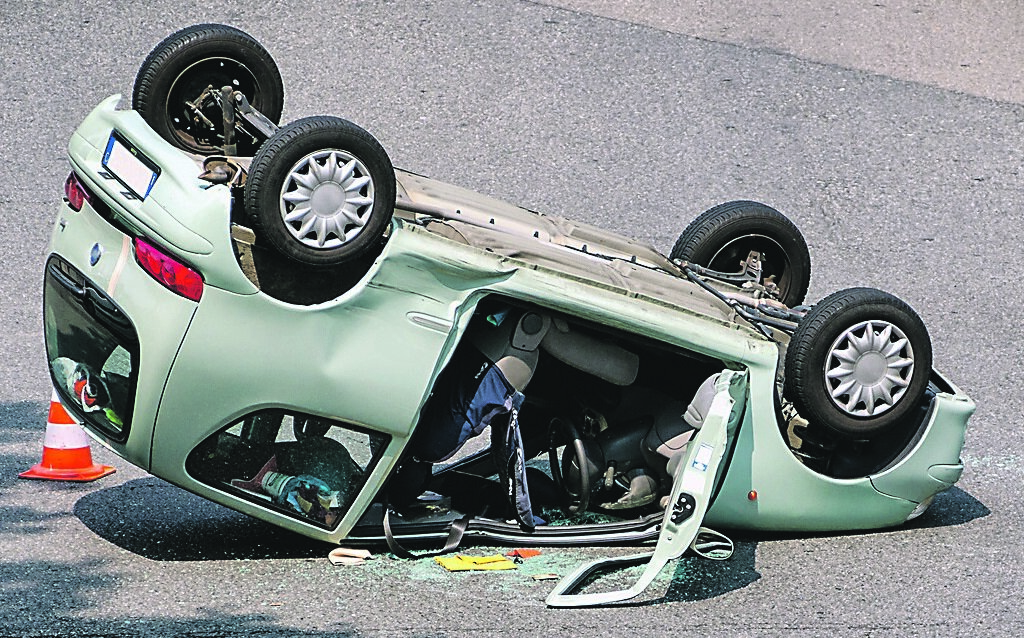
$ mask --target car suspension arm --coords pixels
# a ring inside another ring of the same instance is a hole
[[[215,125],[202,112],[201,106],[210,99],[219,106],[223,114],[222,126],[223,134],[223,151],[225,156],[234,156],[236,152],[236,132],[240,130],[251,136],[253,131],[266,138],[271,137],[280,127],[251,105],[244,94],[227,85],[218,89],[209,85],[193,102],[186,102],[197,118],[206,126],[212,129]]]
[[[240,92],[234,91],[232,102],[237,115],[267,138],[271,137],[279,128],[275,123],[251,106],[244,94]]]

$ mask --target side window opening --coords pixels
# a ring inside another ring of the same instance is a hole
[[[698,420],[686,414],[703,384],[727,367],[724,362],[539,307],[492,296],[480,302],[467,331],[424,408],[412,442],[391,481],[389,498],[407,522],[416,520],[419,506],[434,514],[440,503],[459,512],[502,520],[517,519],[521,526],[580,522],[582,515],[595,522],[643,516],[658,511],[671,483],[668,459],[684,450]],[[506,391],[494,393],[483,386],[498,368]],[[506,450],[513,417],[520,435],[519,450]],[[481,404],[492,421],[471,418]],[[505,400],[509,407],[496,413],[487,411]],[[521,452],[522,462],[515,468],[515,457]]]
[[[333,529],[345,515],[390,440],[388,435],[360,430],[340,422],[289,411],[265,410],[247,416],[216,433],[191,452],[186,463],[186,470],[200,481],[328,529]]]

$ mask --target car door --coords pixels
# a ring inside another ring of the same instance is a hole
[[[742,415],[747,384],[746,372],[723,371],[715,382],[716,394],[702,426],[673,470],[673,484],[654,551],[624,557],[600,559],[583,565],[560,581],[545,601],[551,607],[577,607],[609,604],[634,598],[646,589],[669,561],[679,558],[694,542],[702,528],[703,520],[725,466],[723,462],[735,438],[736,429]],[[630,588],[612,592],[571,593],[594,574],[614,568],[642,564],[645,560],[647,565],[637,582]]]

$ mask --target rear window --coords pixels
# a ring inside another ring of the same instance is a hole
[[[60,257],[52,256],[47,263],[44,290],[44,328],[46,351],[52,379],[62,403],[87,425],[119,442],[126,440],[131,423],[137,379],[139,346],[136,330],[122,309],[96,285]]]

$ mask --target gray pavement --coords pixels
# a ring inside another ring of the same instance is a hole
[[[497,0],[408,2],[224,2],[203,6],[163,0],[134,4],[94,1],[0,2],[0,84],[7,99],[0,113],[0,244],[6,267],[0,285],[0,636],[124,636],[659,635],[676,634],[843,636],[1021,635],[1024,617],[1019,601],[1024,511],[1018,495],[1024,476],[1019,315],[1024,288],[1019,276],[1024,108],[1020,39],[1021,5],[1014,2],[680,2],[583,0],[548,3]],[[811,536],[742,535],[734,558],[721,564],[685,558],[638,606],[598,610],[549,610],[542,603],[551,583],[534,583],[530,573],[565,572],[581,560],[632,549],[550,550],[518,572],[449,575],[429,561],[404,562],[382,557],[360,568],[331,568],[323,548],[170,487],[93,445],[94,456],[119,468],[115,475],[87,485],[27,482],[15,476],[39,460],[49,389],[41,343],[41,266],[67,166],[64,149],[72,129],[100,99],[114,92],[129,94],[139,60],[168,32],[200,20],[232,23],[258,37],[279,61],[287,89],[285,120],[318,113],[343,115],[375,133],[398,165],[538,209],[596,223],[667,249],[692,216],[721,201],[748,197],[765,201],[789,214],[807,236],[814,262],[810,299],[849,285],[881,286],[911,302],[930,327],[937,365],[979,402],[966,443],[964,479],[913,526],[873,533]]]
[[[1024,39],[1024,5],[1014,0],[930,0],[843,1],[839,0],[732,0],[726,3],[709,0],[670,1],[664,0],[576,0],[546,4],[640,24],[709,41],[735,44],[743,47],[783,53],[801,59],[867,71],[894,78],[1008,102],[1024,103],[1024,50],[1014,44]]]

